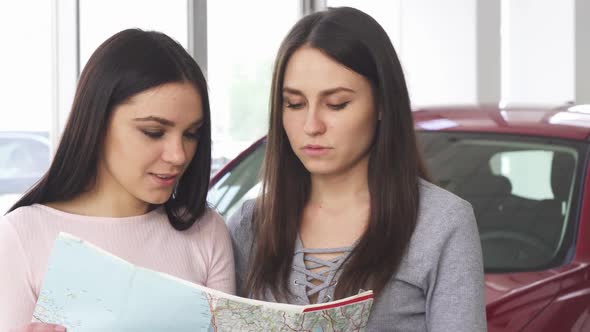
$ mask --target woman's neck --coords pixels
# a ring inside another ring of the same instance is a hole
[[[310,197],[308,204],[329,209],[338,209],[340,210],[345,207],[349,207],[353,206],[357,203],[370,201],[369,189],[366,180],[364,182],[356,181],[349,179],[326,179],[324,180],[320,180],[312,181],[312,185]]]
[[[332,248],[352,245],[356,241],[363,235],[369,222],[370,212],[370,196],[367,175],[367,168],[343,174],[327,176],[312,176],[310,198],[303,212],[299,233],[304,246],[312,248]]]
[[[53,202],[46,205],[62,211],[74,214],[89,216],[104,217],[111,217],[115,218],[136,216],[145,214],[151,209],[148,203],[135,199],[130,199],[129,195],[119,195],[103,190],[99,186],[93,189],[82,193],[71,200],[59,202]]]
[[[368,167],[367,163],[362,163],[356,167],[341,173],[326,175],[311,175],[311,187],[309,203],[318,206],[323,206],[329,208],[341,208],[352,205],[356,202],[366,202],[370,200],[367,171]]]

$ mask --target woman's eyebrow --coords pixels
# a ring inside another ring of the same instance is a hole
[[[135,118],[134,121],[141,122],[145,122],[154,121],[159,123],[165,126],[173,127],[176,125],[173,121],[159,117],[155,116],[146,116],[148,117],[139,118]]]
[[[146,116],[148,117],[139,118],[135,118],[134,121],[141,122],[145,122],[154,121],[159,123],[165,126],[171,127],[175,127],[176,123],[170,120],[155,116]],[[203,120],[202,118],[195,121],[188,126],[191,127],[197,127],[203,124]]]
[[[328,89],[321,92],[320,91],[320,96],[325,96],[333,94],[339,92],[343,92],[341,91],[347,92],[356,93],[356,91],[352,89],[344,87],[336,87],[334,88]],[[284,92],[297,95],[304,95],[303,92],[297,89],[292,88],[288,87],[283,87],[283,92]]]
[[[302,97],[303,93],[302,91],[293,88],[287,87],[283,87],[283,92],[290,93],[288,94],[301,95]]]

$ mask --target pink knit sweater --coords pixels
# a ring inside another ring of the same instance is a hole
[[[0,331],[6,331],[14,327],[23,325],[31,321],[32,315],[47,267],[49,255],[59,231],[66,232],[92,243],[136,265],[166,273],[199,284],[233,294],[235,290],[234,265],[230,238],[223,219],[214,211],[208,210],[204,216],[187,231],[179,232],[172,228],[162,207],[140,216],[121,218],[89,217],[66,213],[43,205],[37,204],[20,208],[0,218]]]

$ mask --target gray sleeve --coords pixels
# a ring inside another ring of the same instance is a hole
[[[442,243],[437,267],[430,277],[427,297],[426,316],[429,331],[454,331],[461,332],[486,331],[485,301],[483,259],[479,235],[472,207],[469,203],[462,200],[449,209],[444,222],[453,226]]]
[[[242,207],[230,217],[227,223],[231,238],[234,255],[236,278],[236,291],[237,295],[244,296],[243,286],[248,272],[250,254],[253,243],[253,236],[251,219],[253,213],[255,200],[250,200],[243,203]]]

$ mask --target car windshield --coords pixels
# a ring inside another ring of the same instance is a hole
[[[574,227],[576,209],[578,205],[576,179],[582,153],[579,144],[562,141],[505,135],[467,134],[435,132],[420,132],[418,136],[426,163],[434,181],[440,186],[472,203],[480,234],[486,271],[509,272],[542,269],[560,264],[571,247]]]
[[[578,180],[583,153],[581,143],[504,135],[433,132],[418,132],[418,139],[431,175],[435,183],[470,202],[473,206],[480,233],[486,272],[497,272],[532,271],[562,264],[572,246],[578,204]],[[259,172],[263,161],[265,144],[261,145],[245,156],[212,187],[209,193],[209,201],[226,219],[236,211],[246,199],[255,198],[260,191]]]

